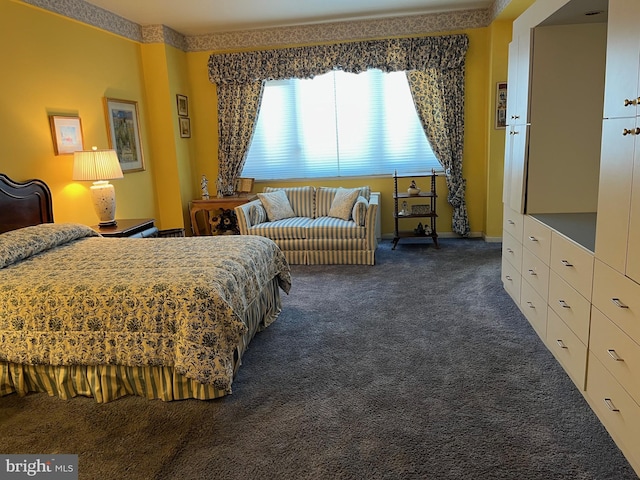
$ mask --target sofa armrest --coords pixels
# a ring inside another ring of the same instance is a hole
[[[253,205],[261,205],[260,199],[257,199],[238,206],[233,209],[236,215],[238,227],[241,235],[245,235],[249,234],[249,229],[252,225],[251,226],[250,214],[250,210]]]
[[[371,195],[365,218],[366,241],[368,250],[376,250],[378,243],[376,231],[376,225],[378,213],[378,203],[379,199],[378,195]]]

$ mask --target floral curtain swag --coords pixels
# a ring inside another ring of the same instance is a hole
[[[465,59],[469,41],[468,36],[462,34],[439,36],[365,41],[325,45],[211,55],[208,64],[209,80],[216,85],[218,97],[219,139],[219,173],[217,181],[218,194],[229,195],[234,193],[235,180],[242,171],[258,114],[265,81],[290,78],[310,78],[337,69],[352,73],[359,73],[370,68],[376,68],[386,72],[406,71],[417,112],[434,153],[446,172],[446,179],[449,192],[448,200],[453,208],[452,229],[459,234],[467,237],[470,232],[465,201],[465,181],[462,176],[462,159],[464,132],[464,93]]]

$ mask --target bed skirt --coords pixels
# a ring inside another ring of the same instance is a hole
[[[69,366],[29,365],[4,362],[0,362],[0,396],[16,393],[22,397],[31,392],[45,392],[52,396],[57,396],[65,400],[78,396],[93,397],[97,403],[105,403],[127,395],[134,395],[167,401],[190,399],[208,400],[224,396],[232,392],[218,389],[212,385],[199,383],[178,373],[170,366],[152,366],[134,367],[115,365],[73,365]],[[234,376],[241,364],[242,357],[255,333],[265,328],[275,321],[281,310],[281,300],[277,279],[273,279],[263,290],[260,295],[246,310],[243,319],[248,328],[247,332],[241,338],[235,352],[234,365]]]

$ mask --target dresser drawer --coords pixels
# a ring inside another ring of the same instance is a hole
[[[513,210],[507,206],[504,206],[503,217],[503,230],[507,232],[511,235],[520,243],[522,242],[523,232],[523,222],[524,216],[520,213]]]
[[[520,304],[521,276],[519,271],[515,269],[515,267],[503,257],[502,262],[502,273],[501,275],[504,288],[518,305]]]
[[[586,365],[587,357],[587,347],[580,340],[550,307],[548,311],[546,344],[548,348],[559,362],[580,390],[584,390],[585,386]]]
[[[581,295],[555,272],[551,270],[549,281],[549,292],[548,301],[549,305],[564,322],[586,346],[588,344],[590,323],[591,306],[590,302]]]
[[[546,337],[547,321],[547,305],[546,300],[539,295],[531,285],[524,281],[521,286],[521,310],[529,322],[544,342]]]
[[[541,259],[545,263],[548,265],[550,260],[551,242],[551,229],[529,215],[524,216],[523,235],[523,246]]]
[[[521,271],[522,259],[522,244],[507,232],[504,230],[503,235],[502,252],[503,258],[507,259],[517,270],[519,272]]]
[[[625,390],[605,368],[595,355],[590,351],[586,391],[590,405],[614,440],[633,465],[640,465],[640,442],[638,442],[638,431],[640,431],[640,408]]]
[[[584,296],[587,300],[591,300],[593,273],[594,257],[592,253],[561,235],[553,231],[552,236],[550,268],[557,273],[568,283]]]
[[[527,282],[539,293],[546,302],[548,297],[549,279],[549,267],[540,259],[528,250],[523,248],[522,258],[523,256],[522,267],[522,277]]]
[[[640,346],[636,343],[595,307],[592,312],[590,350],[634,399],[638,403],[640,403],[640,358]]]
[[[636,342],[640,343],[640,286],[599,260],[596,260],[594,270],[594,287],[592,303],[603,313]]]

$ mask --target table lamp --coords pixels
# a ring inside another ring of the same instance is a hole
[[[91,151],[74,151],[73,180],[88,181],[94,182],[90,189],[95,210],[100,220],[99,226],[103,227],[116,225],[115,217],[116,203],[114,186],[107,180],[124,178],[116,152],[112,150],[99,150],[93,146]]]

